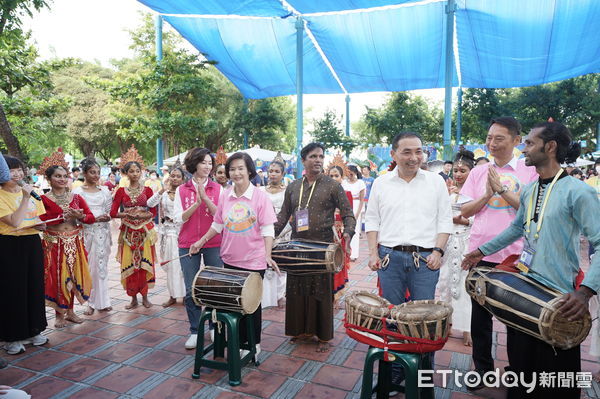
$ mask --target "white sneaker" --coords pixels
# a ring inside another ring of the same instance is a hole
[[[12,341],[14,342],[9,342],[5,343],[4,348],[7,352],[8,354],[13,355],[19,354],[25,352],[25,348],[21,341]]]
[[[209,330],[209,331],[211,342],[215,343],[214,342],[214,339],[215,333],[214,329],[213,329]]]
[[[248,350],[243,349],[241,350],[240,351],[240,358],[242,358],[251,352]],[[255,348],[256,348],[255,358],[256,356],[257,358],[261,351],[260,344],[256,344]]]
[[[195,349],[197,345],[197,334],[191,334],[190,336],[185,343],[185,349]]]
[[[34,346],[40,346],[46,344],[49,340],[47,337],[42,335],[43,334],[39,334],[35,336],[21,341],[23,345],[27,344],[31,344]]]

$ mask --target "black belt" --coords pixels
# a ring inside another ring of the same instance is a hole
[[[398,245],[390,248],[394,250],[394,251],[407,252],[411,252],[409,253],[416,252],[432,252],[434,248],[424,248],[419,246],[407,245]]]

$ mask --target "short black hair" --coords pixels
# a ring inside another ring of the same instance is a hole
[[[532,129],[541,129],[540,136],[545,144],[551,141],[555,141],[557,144],[556,157],[557,162],[562,163],[575,163],[581,152],[581,147],[579,143],[572,141],[572,136],[570,131],[566,126],[559,122],[543,122],[535,125]]]
[[[23,162],[19,159],[15,157],[8,155],[0,155],[4,157],[9,168],[10,169],[15,169],[19,168],[23,169],[23,172],[25,170],[25,166]]]
[[[301,160],[305,160],[307,155],[311,152],[320,147],[322,150],[324,154],[326,150],[325,147],[322,143],[315,142],[312,142],[303,147],[301,151]]]
[[[496,124],[500,125],[506,128],[513,137],[519,136],[521,134],[522,128],[521,124],[513,117],[507,116],[504,116],[491,119],[488,129],[493,125]]]
[[[205,160],[206,156],[209,156],[212,162],[212,168],[210,174],[214,173],[215,164],[215,160],[211,153],[208,149],[204,148],[200,148],[196,147],[188,151],[184,159],[184,164],[187,170],[190,174],[194,174],[197,169],[197,164]]]
[[[141,171],[142,167],[140,163],[136,161],[128,161],[124,166],[122,170],[126,174],[133,165],[137,166]]]
[[[573,169],[569,174],[570,176],[577,175],[583,175],[583,171],[577,168]]]
[[[487,157],[483,156],[482,157],[478,157],[475,161],[475,164],[479,163],[481,161],[486,161],[484,162],[489,163],[490,161]]]
[[[117,172],[119,172],[119,168],[116,166],[112,166],[111,168],[111,172],[116,175]]]
[[[401,132],[397,134],[396,134],[392,140],[392,148],[394,151],[397,150],[399,141],[406,138],[412,138],[410,137],[418,138],[422,143],[422,139],[420,135],[414,132]]]
[[[448,164],[453,165],[453,161],[448,160],[444,162],[444,165]]]
[[[99,168],[100,170],[100,166],[97,161],[93,158],[85,158],[82,162],[81,164],[83,172],[83,173],[87,173],[89,170],[95,166]]]
[[[256,168],[252,159],[247,153],[243,152],[236,152],[228,158],[225,165],[225,169],[226,177],[230,180],[230,175],[229,170],[232,162],[236,160],[243,160],[247,169],[249,173],[249,179],[251,180],[257,176]]]
[[[76,166],[72,168],[71,171],[72,172],[77,172],[81,171],[79,167]]]
[[[362,175],[361,173],[355,165],[348,165],[348,170],[356,174],[356,175],[358,179],[362,179]]]
[[[62,166],[57,165],[53,165],[49,167],[48,167],[45,172],[45,177],[49,180],[55,172],[56,170],[61,169],[63,169],[68,175],[68,170],[66,169]]]

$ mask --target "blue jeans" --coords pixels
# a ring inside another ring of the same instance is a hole
[[[384,298],[394,305],[396,305],[406,302],[405,297],[406,289],[409,288],[411,300],[435,299],[435,290],[439,277],[439,270],[434,271],[428,268],[425,262],[420,260],[418,269],[415,267],[412,254],[408,252],[394,251],[392,248],[380,246],[378,251],[381,259],[389,254],[389,266],[384,270],[378,270],[378,275],[380,284]],[[431,252],[420,252],[420,255],[425,258],[431,254]]]
[[[388,267],[384,270],[378,270],[379,281],[382,291],[383,297],[395,305],[401,304],[406,302],[405,296],[407,287],[410,292],[410,296],[411,300],[419,300],[434,299],[435,295],[435,290],[439,277],[439,269],[434,271],[428,268],[424,261],[419,260],[419,268],[416,267],[413,258],[412,253],[406,252],[396,251],[388,247],[380,246],[378,250],[379,256],[382,259],[389,254],[389,262]],[[400,365],[392,363],[392,383],[399,385],[404,379],[404,371]],[[430,352],[430,359],[432,367],[434,367],[434,352]],[[431,254],[431,252],[419,252],[424,259]]]
[[[201,255],[203,256],[205,265],[221,267],[223,266],[220,256],[220,247],[215,247],[211,248],[202,248],[199,253],[192,256],[187,256],[180,259],[180,261],[186,289],[186,295],[184,301],[190,325],[190,334],[198,334],[198,327],[201,315],[201,308],[195,304],[192,298],[192,291],[194,279],[200,268]],[[184,255],[189,253],[189,248],[179,248],[179,254]]]

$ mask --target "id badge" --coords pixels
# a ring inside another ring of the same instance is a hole
[[[536,251],[532,248],[528,246],[525,246],[522,253],[516,266],[519,270],[525,273],[528,273],[530,269],[532,262],[534,256]]]
[[[307,231],[309,228],[309,218],[308,209],[304,209],[296,211],[296,229],[298,232]]]

